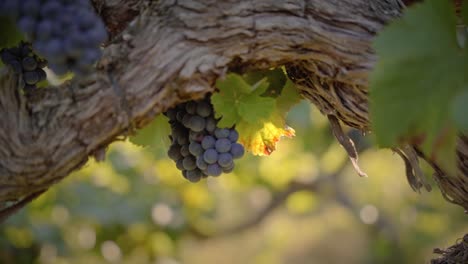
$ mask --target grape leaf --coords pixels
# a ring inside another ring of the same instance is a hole
[[[148,147],[154,150],[160,148],[168,149],[171,140],[167,137],[170,133],[170,128],[167,117],[163,115],[159,115],[149,124],[143,128],[137,131],[136,135],[129,137],[129,141],[136,145],[144,147]]]
[[[291,137],[295,136],[295,132],[292,128],[285,126],[280,125],[282,122],[277,123],[268,121],[269,122],[264,122],[253,125],[249,123],[241,121],[235,128],[239,131],[240,137],[239,142],[242,143],[247,150],[252,152],[253,155],[270,155],[276,148],[276,143],[284,136]]]
[[[374,47],[379,58],[375,68],[370,77],[370,108],[371,120],[378,144],[383,147],[390,147],[398,144],[401,140],[424,139],[423,151],[428,154],[433,154],[437,148],[439,152],[434,158],[442,162],[444,167],[453,171],[455,160],[449,161],[441,155],[447,151],[455,151],[455,144],[453,140],[449,140],[456,132],[451,129],[443,129],[451,125],[450,104],[457,93],[463,89],[467,82],[467,50],[460,52],[455,33],[456,19],[454,11],[449,1],[429,0],[421,4],[415,5],[407,10],[403,17],[393,22],[381,32],[374,42]],[[438,142],[445,142],[441,146]]]
[[[276,144],[281,138],[285,136],[290,138],[295,136],[295,131],[286,125],[285,119],[288,112],[292,106],[300,102],[301,98],[293,83],[288,79],[283,89],[282,90],[281,95],[276,98],[275,105],[269,117],[254,123],[250,123],[240,120],[236,127],[239,132],[240,136],[239,140],[247,150],[251,151],[253,155],[270,155],[276,148]]]
[[[249,72],[243,75],[244,78],[247,83],[252,84],[256,83],[263,79],[267,79],[266,80],[268,84],[268,89],[264,91],[265,92],[260,95],[272,97],[276,97],[280,95],[284,86],[286,82],[287,78],[282,69],[280,68],[276,68],[271,70],[260,70],[262,71]]]
[[[300,101],[300,96],[290,80],[282,84],[285,86],[280,89],[275,88],[274,91],[281,91],[281,94],[276,94],[274,98],[270,96],[271,84],[267,81],[277,79],[272,86],[277,86],[281,78],[287,79],[282,70],[275,70],[273,71],[266,71],[270,77],[261,74],[251,75],[246,79],[239,75],[231,73],[223,80],[217,81],[217,86],[220,92],[211,96],[211,100],[218,118],[222,118],[217,125],[221,127],[230,127],[235,124],[240,136],[239,140],[247,150],[252,152],[255,155],[268,155],[276,148],[276,144],[282,136],[293,137],[295,132],[285,124],[285,116],[290,107]],[[279,74],[283,76],[274,78],[274,74]]]
[[[275,101],[273,98],[265,97],[261,97],[253,93],[249,95],[243,97],[240,101],[237,107],[238,108],[238,112],[244,121],[254,124],[260,120],[267,119],[271,114],[275,105]]]
[[[215,110],[215,118],[221,118],[217,126],[224,127],[232,127],[240,118],[237,109],[239,102],[242,96],[248,94],[252,91],[252,87],[242,79],[242,77],[236,74],[229,74],[222,80],[217,80],[216,85],[219,90],[219,92],[212,95],[211,102]]]

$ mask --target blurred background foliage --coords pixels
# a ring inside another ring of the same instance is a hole
[[[463,209],[445,201],[434,183],[432,192],[419,194],[412,191],[405,179],[403,161],[389,150],[378,150],[372,147],[370,138],[352,130],[348,132],[355,140],[361,152],[360,165],[370,178],[359,178],[349,163],[345,152],[332,137],[327,120],[308,103],[302,102],[290,112],[288,120],[298,135],[293,139],[285,139],[279,143],[278,150],[268,157],[254,157],[250,154],[238,161],[233,173],[193,184],[183,179],[173,163],[166,157],[167,131],[164,119],[158,118],[150,127],[153,134],[139,134],[139,140],[147,141],[150,146],[143,148],[132,144],[127,141],[111,144],[104,162],[91,161],[81,170],[68,177],[0,226],[0,263],[153,263],[157,264],[256,263],[262,264],[291,263],[427,263],[433,257],[432,248],[449,246],[468,231]],[[428,176],[432,172],[426,167]]]

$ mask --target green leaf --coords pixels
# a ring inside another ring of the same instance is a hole
[[[242,77],[236,74],[230,73],[223,79],[217,80],[216,87],[221,91],[212,95],[211,100],[215,110],[216,118],[221,118],[218,124],[221,127],[232,127],[235,123],[239,121],[240,117],[237,108],[241,99],[243,95],[249,94],[252,90],[251,85],[244,81]]]
[[[270,85],[266,78],[263,78],[253,85],[252,94],[260,96],[266,92]]]
[[[466,89],[457,95],[452,103],[452,115],[456,125],[458,129],[464,133],[468,133],[468,89]]]
[[[293,106],[297,104],[302,100],[302,96],[299,94],[298,90],[292,82],[292,81],[288,79],[285,83],[284,87],[282,90],[281,94],[277,98],[277,106],[276,106],[279,112],[286,114],[291,108]]]
[[[159,115],[149,124],[143,128],[137,131],[137,135],[129,137],[129,141],[136,145],[145,147],[147,146],[154,149],[161,148],[167,149],[169,147],[170,143],[168,136],[170,133],[170,127],[168,122],[168,118],[163,115]]]
[[[223,79],[218,79],[216,82],[216,86],[221,92],[225,92],[236,96],[237,98],[239,94],[248,94],[250,93],[252,89],[251,85],[244,80],[240,75],[232,73],[230,73]]]
[[[277,68],[270,70],[264,70],[252,72],[247,73],[243,76],[247,83],[252,84],[256,83],[265,77],[269,85],[268,89],[262,94],[263,96],[276,97],[280,95],[284,86],[286,82],[287,78],[285,74],[281,68]]]
[[[216,83],[220,93],[213,94],[211,100],[218,118],[222,117],[218,124],[221,127],[230,127],[235,125],[240,135],[240,141],[248,151],[255,155],[268,155],[275,150],[277,142],[284,136],[291,137],[295,136],[295,131],[286,125],[285,121],[285,117],[290,108],[295,104],[299,102],[301,98],[296,88],[290,80],[282,82],[280,79],[286,77],[281,69],[258,72],[241,76],[234,74],[230,74],[223,80],[218,80]],[[281,83],[284,87],[271,89],[272,85],[275,86]],[[280,94],[271,93],[272,90],[281,91]],[[271,83],[267,80],[273,80]]]
[[[238,106],[238,112],[243,119],[248,122],[254,124],[260,121],[269,117],[273,110],[275,106],[275,101],[273,98],[265,97],[258,96],[253,93],[253,94],[243,97]]]
[[[374,47],[378,56],[378,62],[370,77],[370,108],[371,120],[378,144],[384,147],[394,146],[402,139],[406,140],[418,137],[425,138],[424,149],[425,153],[431,153],[435,147],[435,142],[443,128],[450,125],[449,107],[454,97],[467,83],[467,52],[461,52],[457,44],[455,27],[456,21],[454,10],[449,1],[427,0],[408,9],[402,18],[393,22],[381,32],[374,42]]]

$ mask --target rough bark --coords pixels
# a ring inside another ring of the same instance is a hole
[[[364,0],[293,0],[283,1],[269,0],[247,1],[186,0],[182,1],[161,0],[155,3],[133,0],[124,5],[126,12],[114,10],[122,4],[122,0],[94,0],[97,9],[103,16],[113,37],[104,50],[105,54],[98,66],[98,71],[86,80],[38,90],[26,96],[18,93],[16,79],[4,69],[0,70],[0,186],[0,209],[15,210],[87,162],[89,156],[100,156],[108,144],[146,125],[158,114],[181,101],[200,97],[213,90],[213,83],[231,69],[241,70],[262,69],[284,65],[304,95],[325,114],[338,117],[344,124],[369,132],[367,77],[377,59],[370,45],[376,33],[389,21],[400,15],[404,4],[397,0],[368,1]],[[461,137],[459,143],[459,175],[450,178],[431,160],[425,157],[436,169],[435,177],[445,197],[468,210],[468,139]],[[136,15],[135,20],[127,24]]]

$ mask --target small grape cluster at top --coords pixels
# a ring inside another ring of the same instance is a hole
[[[244,156],[244,147],[237,142],[239,135],[235,128],[221,128],[217,126],[218,121],[214,116],[214,110],[208,98],[205,99],[196,101],[190,101],[179,105],[174,108],[170,109],[164,114],[169,118],[169,122],[171,126],[171,133],[170,137],[172,143],[168,151],[168,155],[172,160],[176,162],[176,167],[181,170],[184,177],[192,182],[196,182],[208,176],[219,176],[223,173],[229,173],[233,171],[235,165],[234,160]]]
[[[36,84],[41,81],[46,79],[46,73],[42,68],[46,66],[47,62],[44,60],[37,57],[32,51],[30,43],[21,42],[17,47],[2,49],[0,52],[0,57],[3,63],[13,69],[15,73],[20,75],[23,82],[22,88],[23,86],[26,91],[36,88]]]
[[[100,44],[107,39],[107,33],[104,25],[99,16],[95,13],[89,0],[2,0],[0,3],[0,15],[11,17],[16,23],[18,27],[32,44],[35,51],[49,62],[49,67],[57,74],[63,74],[69,71],[79,74],[84,74],[89,73],[93,65],[101,56]]]

